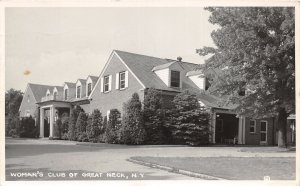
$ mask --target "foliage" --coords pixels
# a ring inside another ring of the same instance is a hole
[[[109,118],[107,122],[107,126],[105,130],[105,136],[106,143],[119,143],[119,136],[118,136],[120,128],[120,124],[121,124],[120,120],[121,116],[120,112],[116,109],[111,109],[113,110],[110,110]]]
[[[68,115],[68,113],[63,113],[61,117],[61,124],[62,122],[61,127],[62,139],[68,139],[67,135],[68,133],[68,124],[70,119]]]
[[[149,89],[148,89],[145,95],[144,104],[144,112],[143,110],[145,128],[146,132],[145,141],[146,144],[161,144],[165,141],[163,133],[164,114],[164,110],[162,108],[162,101],[161,92],[155,89],[151,88]]]
[[[121,135],[121,139],[123,143],[128,144],[142,144],[144,141],[146,133],[145,130],[143,120],[142,105],[139,99],[138,93],[134,93],[131,98],[128,102],[124,104],[124,115],[122,119]]]
[[[56,138],[61,139],[62,133],[62,123],[61,119],[57,119],[54,125],[54,132],[53,137]]]
[[[209,114],[202,110],[195,95],[186,90],[175,97],[173,101],[175,108],[171,112],[168,121],[166,125],[169,128],[176,143],[186,144],[190,145],[194,145],[207,144],[209,141],[209,133],[210,135],[209,126]]]
[[[82,138],[86,136],[87,139],[86,131],[87,121],[87,116],[84,112],[80,112],[78,117],[77,120],[75,127],[76,129],[76,139],[80,141],[82,140]],[[86,134],[83,134],[84,133]]]
[[[84,112],[83,111],[79,106],[77,106],[73,109],[71,109],[68,125],[68,139],[71,140],[76,140],[76,124],[78,116],[80,112]]]
[[[23,98],[23,94],[22,92],[18,90],[11,89],[5,92],[5,116],[7,119],[8,124],[4,126],[6,127],[5,130],[7,136],[11,130],[11,129],[15,129],[18,134],[19,132],[19,128],[18,130],[19,124],[19,109]]]
[[[16,129],[12,129],[10,130],[8,135],[14,138],[19,137]]]
[[[86,132],[82,132],[78,134],[77,140],[81,142],[88,142],[89,141],[88,136]]]
[[[97,142],[98,141],[98,137],[99,135],[104,133],[103,120],[103,118],[101,112],[97,109],[95,110],[94,110],[92,114],[89,118],[87,129],[87,134],[89,141],[93,142]]]
[[[211,92],[215,92],[222,96],[228,96],[224,103],[230,102],[237,105],[236,111],[241,115],[257,118],[272,117],[277,117],[279,128],[278,144],[282,147],[286,146],[286,116],[291,113],[295,113],[295,9],[291,7],[271,7],[233,8],[207,8],[211,13],[209,20],[212,24],[218,25],[220,28],[212,32],[211,36],[217,48],[207,47],[197,50],[200,55],[213,55],[206,62],[205,69],[218,69],[218,76],[212,83]],[[241,92],[245,91],[245,95],[241,97]]]
[[[21,119],[20,125],[20,129],[18,130],[20,130],[19,135],[20,137],[31,138],[36,138],[38,137],[38,133],[36,132],[38,132],[35,125],[35,120],[30,116],[31,117],[26,117]]]

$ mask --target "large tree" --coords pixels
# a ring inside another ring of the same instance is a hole
[[[237,105],[236,111],[241,115],[258,118],[269,117],[276,117],[278,128],[278,147],[286,147],[286,132],[287,118],[288,114],[295,112],[295,12],[294,8],[288,7],[256,7],[246,8],[240,7],[238,8],[205,8],[212,13],[208,21],[219,27],[211,35],[216,47],[204,47],[196,51],[202,56],[211,55],[206,61],[205,69],[217,69],[217,80],[212,82],[211,92],[214,92],[227,98],[226,101],[231,102]]]
[[[6,133],[8,136],[8,134],[11,129],[15,129],[18,133],[19,131],[18,127],[19,123],[19,110],[23,97],[23,92],[13,89],[11,89],[5,92],[5,117],[7,117],[8,123],[9,124],[5,126],[6,128]]]

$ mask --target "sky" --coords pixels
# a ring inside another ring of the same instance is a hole
[[[175,59],[180,55],[184,61],[200,64],[204,62],[204,58],[196,54],[195,50],[204,46],[214,46],[210,34],[217,27],[208,22],[210,13],[202,8],[197,7],[159,8],[150,8],[100,7],[90,8],[86,7],[68,8],[53,8],[29,7],[25,8],[5,8],[5,90],[12,88],[19,90],[25,91],[27,83],[32,83],[62,86],[64,82],[75,82],[79,78],[85,79],[89,75],[99,76],[113,49],[158,57]]]

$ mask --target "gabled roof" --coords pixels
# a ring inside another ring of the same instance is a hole
[[[179,92],[179,90],[175,88],[169,87],[166,85],[164,83],[152,70],[154,67],[163,65],[163,67],[166,66],[171,65],[176,62],[175,60],[165,59],[138,54],[115,50],[117,54],[123,61],[132,71],[140,81],[144,84],[146,88],[154,88],[162,90],[173,91]],[[193,70],[197,68],[198,64],[184,62],[180,62],[181,67],[182,66],[184,74],[189,71]],[[187,78],[182,79],[183,89],[190,89],[199,90],[195,84],[189,79]]]
[[[28,85],[30,88],[33,94],[36,101],[39,102],[40,102],[42,97],[44,97],[48,89],[53,90],[53,89],[55,86],[46,85],[36,84],[28,83]]]
[[[87,80],[85,79],[79,79],[75,82],[77,83],[79,81],[84,84],[85,84]]]
[[[62,92],[64,87],[62,86],[54,86],[53,90],[56,88],[58,92]]]
[[[203,72],[200,70],[194,70],[187,72],[186,75],[187,76],[199,75],[203,75]]]
[[[174,62],[171,62],[164,64],[156,66],[151,70],[154,71],[164,69],[169,67],[177,61],[172,61]]]
[[[91,79],[94,85],[96,83],[99,77],[97,76],[95,76],[89,75],[87,79],[90,78],[91,78]]]
[[[67,82],[63,83],[65,84],[69,87],[67,88],[75,88],[76,87],[76,83]]]

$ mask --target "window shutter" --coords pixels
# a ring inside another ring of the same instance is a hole
[[[116,89],[119,89],[119,73],[116,73]]]
[[[109,91],[111,91],[112,83],[112,75],[109,75]]]
[[[128,71],[125,71],[125,88],[129,87],[128,86]]]
[[[104,87],[103,82],[103,77],[101,77],[100,86],[100,91],[103,92],[103,85]]]

